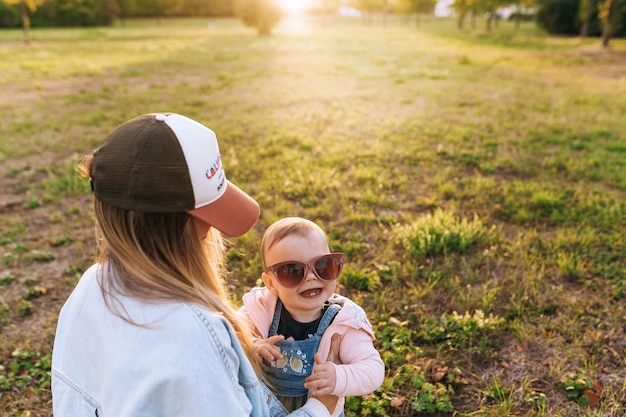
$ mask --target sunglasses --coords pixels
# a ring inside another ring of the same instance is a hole
[[[298,286],[305,278],[311,269],[316,277],[324,281],[332,281],[337,279],[341,273],[344,262],[344,254],[337,252],[323,255],[313,260],[309,263],[305,263],[297,261],[286,261],[275,264],[266,268],[266,272],[271,271],[280,284],[287,288],[292,288]]]

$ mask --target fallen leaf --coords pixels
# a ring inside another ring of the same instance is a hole
[[[601,384],[596,380],[594,380],[593,383],[593,388],[594,392],[598,393],[600,395],[602,394],[603,388]]]
[[[449,368],[445,367],[433,366],[431,373],[431,376],[434,382],[438,382],[442,380],[446,375],[448,372]]]
[[[39,286],[35,286],[33,289],[36,293],[40,295],[44,295],[47,294],[48,290],[46,287]]]
[[[599,405],[599,402],[601,395],[591,390],[584,390],[583,393],[589,400],[589,401],[588,405],[591,407],[595,407]]]
[[[390,406],[396,408],[401,407],[404,402],[405,398],[403,397],[392,397],[392,399],[390,401]]]

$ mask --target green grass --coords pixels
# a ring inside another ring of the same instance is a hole
[[[626,42],[613,39],[611,50],[602,50],[599,40],[549,37],[525,23],[517,32],[508,21],[486,34],[481,26],[459,32],[449,20],[424,20],[419,28],[400,18],[365,26],[358,20],[307,21],[303,26],[284,21],[272,37],[260,37],[236,20],[137,20],[112,28],[32,30],[32,45],[24,46],[20,31],[0,31],[0,212],[0,286],[0,414],[10,416],[50,416],[49,361],[58,311],[95,252],[89,185],[78,180],[74,167],[78,156],[98,146],[111,128],[138,114],[162,111],[176,111],[201,121],[217,132],[228,177],[259,200],[263,211],[258,225],[230,249],[228,282],[233,303],[260,278],[259,240],[266,226],[282,216],[301,215],[322,224],[332,241],[331,248],[348,254],[339,290],[365,307],[377,333],[377,345],[388,368],[384,385],[372,395],[347,400],[348,416],[456,415],[461,416],[618,416],[626,413],[626,249],[623,238],[626,218]],[[577,381],[603,388],[598,404],[593,406]]]

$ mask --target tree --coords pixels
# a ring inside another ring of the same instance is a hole
[[[537,14],[537,24],[551,34],[579,34],[579,28],[576,20],[580,3],[580,0],[539,0],[539,10]]]
[[[234,7],[233,0],[198,0],[202,3],[207,5],[208,10],[207,14],[210,16],[227,16],[231,17],[234,16]]]
[[[515,24],[515,29],[519,29],[521,22],[522,18],[524,15],[526,9],[534,8],[538,6],[537,0],[513,0],[513,4],[517,10],[514,14]],[[592,0],[580,0],[583,1],[594,1]]]
[[[455,0],[452,6],[457,16],[457,26],[460,31],[464,28],[465,17],[467,16],[468,11],[472,10],[475,6],[476,0]]]
[[[118,3],[114,0],[56,0],[56,18],[55,23],[62,26],[88,26],[107,25],[111,24],[118,13]]]
[[[626,37],[626,0],[539,0],[539,10],[537,14],[537,24],[551,34],[562,34],[586,36],[602,36],[602,46],[608,46],[611,37]],[[591,12],[587,12],[590,6]]]
[[[10,4],[18,4],[20,9],[20,15],[22,23],[23,31],[23,35],[24,41],[27,45],[31,42],[30,31],[30,17],[28,16],[27,9],[34,13],[37,9],[43,2],[43,0],[4,0],[5,3]]]
[[[454,0],[451,6],[454,10],[457,17],[457,26],[459,30],[463,30],[465,20],[465,16],[467,12],[468,7],[467,0]]]
[[[509,0],[455,0],[452,5],[458,17],[457,24],[458,28],[462,30],[464,26],[464,21],[468,12],[472,12],[472,27],[474,27],[474,21],[477,14],[486,14],[487,17],[486,22],[486,30],[488,33],[491,29],[491,24],[494,17],[496,9],[501,5],[502,5]]]
[[[371,17],[373,13],[379,12],[383,12],[386,16],[387,9],[389,5],[387,0],[351,0],[349,3],[362,12],[363,22],[367,24],[371,24]]]
[[[419,25],[420,20],[419,19],[420,14],[434,14],[434,10],[437,2],[437,0],[410,0],[412,10],[417,14],[417,19],[416,23]]]
[[[123,24],[125,24],[125,19],[130,16],[137,10],[137,4],[135,0],[116,0],[119,7],[119,16]]]
[[[609,41],[611,33],[611,23],[610,25],[611,9],[613,4],[613,0],[605,0],[600,3],[598,16],[602,23],[602,46],[605,48],[609,46]]]
[[[235,4],[235,14],[242,20],[245,25],[255,28],[260,36],[267,36],[271,35],[273,29],[282,17],[282,11],[275,0],[237,0]]]
[[[491,32],[492,23],[496,17],[496,11],[498,6],[500,2],[497,0],[481,0],[479,3],[480,11],[484,13],[486,17],[485,28],[485,32]]]
[[[589,23],[591,16],[593,0],[581,0],[579,12],[581,15],[582,24],[580,34],[581,37],[587,37],[589,32]]]
[[[161,18],[172,14],[178,12],[181,6],[182,2],[181,0],[137,0],[137,9],[142,16],[153,16],[157,18],[157,24],[161,23],[160,22]]]
[[[486,32],[490,32],[494,21],[497,28],[498,20],[499,16],[497,14],[497,10],[499,7],[511,4],[510,0],[473,0],[467,3],[467,4],[472,12],[473,19],[477,14],[486,16]]]

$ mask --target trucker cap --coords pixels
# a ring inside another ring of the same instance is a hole
[[[260,210],[258,203],[250,196],[226,179],[215,133],[205,126],[187,117],[173,113],[156,113],[139,116],[120,125],[108,135],[103,145],[94,152],[90,179],[96,198],[101,201],[117,207],[140,212],[169,213],[186,212],[230,236],[240,236],[252,228],[259,218]]]

